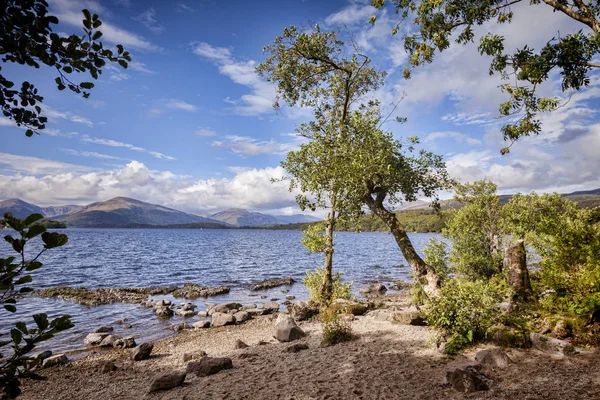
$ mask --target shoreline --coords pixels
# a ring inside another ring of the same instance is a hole
[[[412,398],[435,399],[461,399],[466,397],[445,383],[445,371],[454,364],[472,360],[480,346],[451,358],[441,354],[429,345],[433,331],[428,327],[399,324],[391,321],[393,313],[410,311],[404,295],[379,297],[389,307],[370,311],[363,316],[356,316],[351,322],[355,337],[352,341],[325,348],[320,347],[322,325],[314,319],[297,323],[308,334],[305,338],[289,343],[280,343],[272,337],[277,314],[259,317],[241,324],[180,333],[172,337],[155,341],[151,358],[136,362],[129,359],[130,349],[98,351],[61,366],[40,370],[48,381],[24,381],[22,399],[226,399],[397,399]],[[491,390],[469,394],[467,398],[503,399],[526,398],[533,399],[600,398],[600,351],[586,350],[575,356],[561,358],[531,350],[513,350],[508,353],[513,362],[507,370],[494,372]],[[153,378],[161,374],[185,371],[186,363],[182,362],[183,354],[204,351],[210,357],[230,357],[234,367],[203,378],[188,374],[183,385],[169,390],[148,393]],[[306,343],[309,349],[294,353],[286,350],[295,343]],[[119,369],[104,373],[99,370],[105,362],[113,362]],[[238,338],[247,344],[249,348],[235,349]]]

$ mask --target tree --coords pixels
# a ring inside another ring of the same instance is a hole
[[[519,3],[528,3],[532,6],[542,4],[580,23],[581,30],[571,33],[557,32],[558,37],[549,38],[545,46],[537,51],[526,45],[512,53],[505,51],[504,37],[490,32],[478,38],[478,49],[481,55],[492,57],[489,70],[490,76],[498,72],[504,81],[500,87],[511,98],[498,109],[501,116],[518,115],[517,120],[504,125],[502,129],[504,139],[510,144],[501,150],[502,155],[508,153],[511,146],[520,138],[541,133],[541,124],[538,118],[540,112],[553,111],[561,105],[557,98],[539,97],[535,91],[555,71],[561,75],[562,91],[578,90],[589,85],[591,72],[600,66],[592,61],[600,50],[600,3],[596,1],[574,0],[484,0],[476,1],[454,0],[391,0],[396,12],[402,16],[401,20],[414,21],[418,32],[411,32],[404,37],[405,48],[409,55],[409,65],[405,70],[405,77],[410,78],[412,68],[433,62],[435,54],[449,48],[454,37],[457,44],[465,45],[476,41],[475,27],[494,20],[498,23],[511,23],[514,13],[512,6]],[[383,8],[387,0],[371,0],[374,7]],[[391,32],[395,35],[399,30],[399,24]],[[375,23],[377,16],[371,16],[371,23]],[[514,83],[509,83],[508,79],[514,79]]]
[[[22,220],[13,217],[8,212],[4,217],[4,222],[17,233],[16,237],[7,234],[4,238],[18,255],[0,259],[0,303],[7,312],[16,312],[16,306],[18,295],[33,291],[26,284],[32,282],[32,277],[29,273],[42,267],[39,257],[46,251],[66,244],[68,239],[66,235],[53,232],[47,232],[45,228],[37,222],[44,218],[39,214],[33,214]],[[0,353],[0,398],[12,399],[20,395],[20,379],[24,378],[45,379],[37,374],[35,369],[40,367],[42,360],[39,356],[34,358],[28,355],[35,347],[37,343],[50,339],[54,334],[73,327],[68,314],[49,321],[45,312],[33,316],[36,328],[29,327],[23,322],[17,322],[10,332],[10,340],[0,341],[0,348],[12,344],[11,354],[6,357]],[[44,245],[34,258],[28,259],[26,255],[26,249],[29,242],[40,235]]]
[[[68,89],[88,99],[94,84],[87,81],[76,83],[72,77],[74,73],[88,73],[93,79],[97,79],[107,62],[117,63],[125,69],[132,58],[122,45],[117,45],[117,53],[105,48],[99,40],[103,34],[98,29],[102,24],[97,14],[92,14],[87,10],[83,10],[83,36],[74,35],[63,37],[52,31],[52,25],[58,24],[58,18],[48,14],[48,3],[44,0],[8,0],[3,2],[0,14],[0,53],[3,63],[11,62],[38,68],[43,64],[55,68],[58,74],[55,80],[59,90]],[[0,105],[3,115],[26,129],[26,135],[31,136],[39,130],[44,130],[47,120],[40,105],[43,100],[36,87],[28,81],[22,82],[20,90],[14,89],[15,83],[0,73]]]

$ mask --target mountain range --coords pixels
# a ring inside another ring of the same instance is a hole
[[[73,205],[46,207],[42,207],[17,199],[11,199],[0,202],[0,216],[7,212],[11,212],[16,218],[24,218],[33,213],[42,214],[45,218],[63,222],[70,227],[114,227],[137,226],[166,226],[196,224],[206,224],[206,227],[223,226],[255,226],[276,225],[305,222],[314,222],[320,219],[307,215],[299,214],[287,216],[274,216],[241,209],[229,209],[212,215],[202,216],[182,212],[177,210],[124,197],[117,197],[103,202],[97,202],[84,206]]]

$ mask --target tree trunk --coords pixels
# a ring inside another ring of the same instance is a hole
[[[516,309],[518,302],[525,302],[531,300],[532,294],[532,289],[529,277],[526,260],[526,252],[523,240],[519,240],[505,249],[504,267],[506,271],[508,283],[511,290],[510,309]]]
[[[333,243],[333,239],[335,224],[335,212],[332,207],[328,217],[326,229],[326,236],[327,246],[325,250],[324,271],[324,279],[322,285],[322,298],[327,301],[331,299],[333,288],[333,283],[332,268],[334,248]]]
[[[397,243],[404,257],[410,266],[415,276],[423,286],[428,297],[437,297],[439,294],[440,281],[439,277],[430,265],[427,264],[418,254],[414,248],[405,230],[400,225],[395,214],[384,207],[382,201],[378,201],[367,194],[365,197],[365,202],[373,214],[377,215],[389,228]]]

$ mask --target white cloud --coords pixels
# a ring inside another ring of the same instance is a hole
[[[194,132],[194,134],[199,136],[206,137],[215,136],[216,134],[216,132],[210,129],[206,128],[202,128]]]
[[[434,132],[430,133],[424,138],[424,142],[432,142],[441,139],[450,138],[454,140],[459,143],[465,143],[472,146],[481,145],[483,141],[471,137],[466,134],[458,132],[452,131],[444,131],[440,132]]]
[[[330,15],[325,20],[326,25],[345,25],[364,24],[368,23],[369,17],[376,14],[376,9],[370,5],[352,3],[335,13]]]
[[[278,154],[283,155],[290,151],[297,149],[302,141],[298,136],[293,142],[285,143],[277,142],[273,140],[263,141],[251,137],[232,135],[228,135],[222,140],[213,141],[212,147],[230,150],[237,154],[246,155]]]
[[[174,99],[170,99],[164,104],[167,108],[180,110],[190,112],[194,112],[198,110],[196,106],[181,100]]]
[[[119,157],[105,154],[96,152],[83,151],[79,151],[74,149],[63,149],[61,150],[71,155],[86,157],[97,158],[101,159],[114,160],[126,160],[123,158]]]
[[[136,17],[135,20],[140,22],[155,34],[161,34],[165,29],[164,25],[160,24],[155,18],[156,12],[154,8],[150,8],[145,11]]]
[[[184,3],[178,3],[176,7],[176,11],[179,12],[187,13],[191,12],[195,12],[195,9]]]
[[[274,86],[260,79],[255,70],[256,65],[256,61],[243,61],[235,60],[230,49],[221,47],[215,47],[207,43],[193,43],[193,52],[198,55],[208,59],[214,62],[218,65],[220,73],[230,78],[233,82],[247,87],[251,89],[251,93],[242,95],[239,100],[231,100],[228,96],[225,101],[235,106],[231,109],[237,114],[249,116],[273,112],[273,103],[276,96],[276,91]]]
[[[35,159],[37,163],[46,163],[36,169],[36,173],[43,170],[46,175],[39,177],[28,175],[0,173],[0,192],[7,198],[15,197],[44,206],[70,203],[83,204],[95,201],[102,201],[118,196],[126,196],[191,212],[203,211],[212,212],[231,207],[239,207],[266,211],[277,210],[295,206],[295,193],[288,192],[288,182],[271,182],[272,178],[282,178],[284,174],[283,168],[239,169],[231,178],[205,179],[194,180],[187,177],[178,176],[168,171],[152,171],[139,161],[133,161],[123,167],[108,171],[77,171],[69,169],[70,165],[47,160]],[[14,164],[22,164],[22,160],[14,160]],[[0,154],[0,161],[4,156]]]
[[[176,158],[155,151],[151,151],[144,148],[112,139],[108,139],[92,137],[88,135],[84,135],[81,139],[82,142],[101,145],[112,147],[116,147],[125,148],[133,151],[142,152],[149,154],[154,157],[159,159],[172,160],[176,160]]]
[[[42,105],[42,115],[46,116],[51,122],[55,122],[60,119],[69,120],[69,121],[86,125],[89,127],[93,127],[94,123],[89,119],[85,117],[75,114],[69,111],[63,112],[56,110],[46,104]]]
[[[128,66],[132,70],[149,74],[154,74],[155,72],[148,68],[145,63],[140,62],[136,61],[131,61]]]
[[[0,165],[8,166],[10,170],[15,171],[23,172],[35,175],[43,173],[47,173],[60,174],[66,172],[83,172],[93,170],[92,168],[85,166],[77,165],[34,157],[17,155],[6,153],[0,153]],[[1,189],[0,193],[4,193]]]

